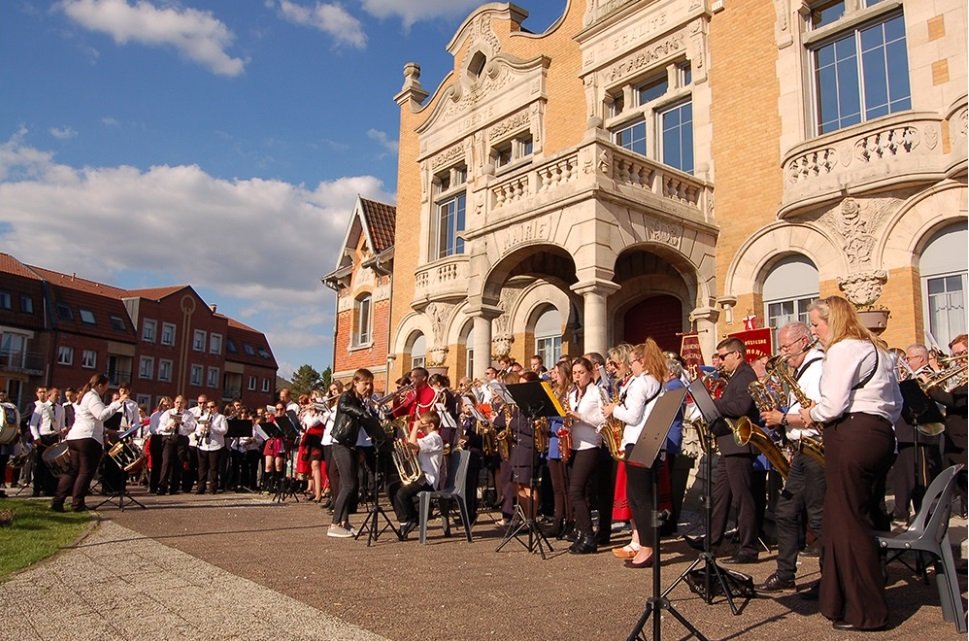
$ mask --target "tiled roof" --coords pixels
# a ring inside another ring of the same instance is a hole
[[[159,301],[190,286],[188,285],[179,285],[164,287],[127,290],[125,297],[136,297],[151,300]]]
[[[375,245],[372,249],[374,253],[379,253],[394,245],[395,237],[396,207],[387,204],[362,198],[360,198],[361,208],[368,228]]]
[[[42,278],[29,267],[21,262],[13,256],[5,253],[0,253],[0,273],[8,273],[30,279],[35,280],[42,280]]]
[[[86,293],[118,298],[124,297],[126,290],[79,277],[75,274],[70,275],[36,266],[29,266],[35,273],[50,284]]]

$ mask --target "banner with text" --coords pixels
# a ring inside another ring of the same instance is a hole
[[[744,343],[746,351],[746,359],[748,363],[752,362],[764,356],[768,357],[772,356],[774,352],[772,344],[773,337],[771,328],[767,327],[738,332],[730,334],[729,337],[739,339]]]

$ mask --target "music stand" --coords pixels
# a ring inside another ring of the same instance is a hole
[[[133,503],[143,509],[147,509],[146,506],[130,495],[127,489],[128,473],[124,468],[121,462],[110,456],[106,456],[115,463],[119,471],[119,477],[115,479],[118,483],[117,489],[109,495],[94,507],[95,510],[108,503],[112,503],[116,500],[119,511],[124,511],[126,497],[129,503]],[[118,434],[118,439],[117,443],[123,443],[140,429],[142,425],[136,425]],[[120,427],[120,416],[115,425]]]
[[[713,603],[714,595],[713,587],[719,587],[729,605],[733,615],[740,615],[740,610],[734,602],[735,595],[743,595],[748,599],[754,596],[751,577],[732,570],[725,570],[718,565],[711,547],[712,511],[712,476],[713,472],[712,455],[716,442],[712,427],[715,421],[724,420],[707,390],[699,379],[690,383],[689,392],[708,427],[705,436],[707,443],[704,464],[705,475],[704,484],[704,503],[705,523],[704,550],[698,556],[663,593],[664,598],[681,582],[685,580],[694,592],[702,592],[701,597],[708,605]],[[702,575],[702,584],[695,583],[694,569],[702,563],[704,567],[697,572]]]
[[[535,381],[509,385],[504,389],[518,407],[521,416],[526,416],[532,430],[533,450],[530,459],[530,514],[526,516],[517,496],[513,516],[503,539],[495,551],[500,551],[510,540],[515,539],[530,552],[538,551],[543,560],[547,559],[544,548],[547,546],[549,552],[553,552],[553,547],[538,525],[534,517],[538,495],[539,480],[535,471],[535,461],[538,454],[534,449],[534,436],[535,422],[538,418],[562,417],[566,414],[548,382]],[[527,530],[528,534],[527,542],[520,537],[522,530]],[[506,426],[506,430],[512,429],[511,419]]]
[[[284,442],[284,449],[285,453],[283,474],[278,480],[272,502],[284,503],[287,497],[292,496],[299,504],[299,499],[295,491],[294,484],[289,481],[286,475],[292,463],[293,450],[298,447],[299,432],[288,415],[274,416],[275,422],[268,422],[262,426],[264,431],[271,437],[280,437]]]
[[[919,380],[910,379],[900,382],[899,386],[903,401],[902,418],[912,426],[915,451],[914,470],[916,482],[915,493],[912,498],[916,501],[916,510],[920,506],[922,497],[929,484],[927,463],[922,454],[920,437],[923,433],[927,435],[932,435],[932,431],[939,433],[944,430],[945,419],[936,403],[926,395],[919,384]],[[919,426],[927,427],[937,425],[937,429],[924,432]]]
[[[661,593],[661,557],[660,530],[663,519],[660,514],[658,500],[659,475],[653,471],[652,494],[653,507],[650,517],[654,544],[652,562],[652,596],[648,599],[640,617],[627,640],[646,639],[643,634],[647,620],[653,615],[652,639],[657,640],[661,638],[661,611],[666,610],[697,638],[701,641],[707,641],[705,637],[680,613],[674,608],[667,597],[668,591]],[[668,433],[680,410],[687,391],[684,387],[662,393],[657,400],[627,460],[627,465],[649,468],[653,470],[660,451],[667,438]]]
[[[404,541],[403,533],[394,524],[380,504],[380,497],[381,489],[384,485],[384,472],[388,469],[385,456],[393,439],[388,439],[387,434],[374,418],[372,422],[368,420],[363,422],[363,426],[371,440],[374,448],[375,466],[374,493],[371,505],[363,522],[353,538],[357,541],[366,531],[367,535],[367,546],[371,547],[381,534],[389,528],[393,531],[399,541]],[[380,518],[384,519],[384,524],[380,526]]]
[[[225,439],[236,438],[250,438],[254,437],[255,433],[253,422],[248,419],[229,418],[227,421],[227,431],[225,435]],[[239,450],[233,450],[228,452],[233,472],[238,471],[240,478],[236,479],[237,483],[235,490],[236,492],[243,490],[248,493],[253,493],[252,489],[244,485],[242,477],[247,465],[245,460],[246,452]],[[233,452],[242,454],[242,463],[238,468],[232,461]]]

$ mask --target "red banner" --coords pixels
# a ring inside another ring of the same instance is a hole
[[[773,338],[771,328],[760,328],[730,334],[729,337],[739,339],[744,343],[746,351],[746,359],[748,363],[755,361],[764,356],[768,357],[772,356],[774,352],[772,342]]]
[[[689,370],[704,365],[704,361],[697,333],[682,334],[680,351],[679,352],[685,363],[685,367]]]

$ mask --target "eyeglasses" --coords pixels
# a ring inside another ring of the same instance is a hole
[[[282,406],[277,406],[275,409],[278,411],[283,411],[285,408]]]
[[[786,350],[796,345],[807,337],[801,337],[796,339],[786,344],[779,345],[780,350]]]
[[[719,358],[724,359],[729,355],[738,353],[737,350],[732,350],[732,351],[721,353],[718,352],[717,355]]]
[[[217,405],[212,404],[208,404],[210,405],[205,406],[210,409],[217,409]]]

